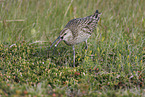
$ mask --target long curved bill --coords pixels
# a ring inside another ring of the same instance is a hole
[[[60,37],[60,35],[52,44],[50,47],[50,50],[53,45],[54,45],[57,40],[59,40],[55,46],[56,48],[57,46],[62,40]]]

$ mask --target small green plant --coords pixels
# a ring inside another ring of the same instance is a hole
[[[39,1],[27,0],[8,0],[0,2],[1,7],[0,14],[0,84],[0,96],[73,96],[81,96],[116,97],[145,96],[145,57],[144,46],[145,34],[143,29],[145,28],[144,9],[144,5],[145,1],[141,0],[135,1],[117,1],[115,0],[102,2],[104,1],[86,0],[82,1],[52,0],[54,1],[46,0]],[[74,18],[79,18],[87,16],[96,10],[96,6],[102,12],[102,16],[97,28],[88,40],[88,50],[84,51],[85,44],[76,45],[76,67],[72,68],[72,48],[63,43],[59,44],[54,53],[49,48],[53,40],[59,35],[59,31],[65,26],[68,21]]]

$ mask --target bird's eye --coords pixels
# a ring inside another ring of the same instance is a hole
[[[63,39],[63,35],[62,37],[59,38]]]

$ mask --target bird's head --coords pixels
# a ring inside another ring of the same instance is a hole
[[[55,46],[56,48],[58,44],[63,40],[66,42],[72,39],[73,37],[72,33],[70,29],[64,28],[65,29],[61,30],[60,35],[52,44],[50,47],[50,48],[54,45],[57,40],[58,40],[57,44]]]

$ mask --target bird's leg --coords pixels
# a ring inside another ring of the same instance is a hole
[[[86,45],[85,48],[85,58],[86,56],[88,47],[87,42],[87,40],[85,40]]]
[[[86,45],[85,49],[87,50],[88,49],[87,40],[85,40]]]
[[[75,48],[73,44],[73,65],[75,68]]]

